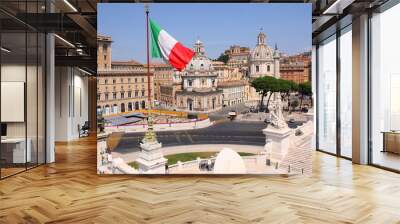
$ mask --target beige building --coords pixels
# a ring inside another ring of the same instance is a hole
[[[212,64],[217,74],[217,78],[219,83],[222,82],[238,80],[243,80],[245,76],[240,68],[233,68],[226,64],[220,61],[213,61]]]
[[[245,80],[231,80],[233,81],[228,81],[222,82],[218,84],[218,89],[222,90],[222,103],[224,107],[227,106],[232,106],[237,104],[244,103],[247,99],[246,87],[249,83]]]
[[[162,96],[161,91],[162,88],[165,94],[165,87],[171,87],[173,84],[173,77],[175,73],[175,69],[168,64],[162,63],[152,63],[150,66],[151,70],[155,71],[154,72],[154,98],[158,103],[162,104],[162,102],[170,101],[170,99],[165,99],[165,96]]]
[[[242,68],[247,67],[248,63],[248,57],[250,53],[250,49],[247,47],[243,47],[236,45],[234,45],[229,48],[229,49],[225,51],[225,55],[228,55],[229,59],[227,64],[229,67],[236,68]]]
[[[127,61],[111,61],[111,45],[112,41],[110,37],[105,38],[102,36],[98,36],[98,67],[97,90],[97,111],[105,115],[108,115],[142,109],[146,109],[148,105],[148,85],[147,70],[144,65],[133,60]],[[150,86],[153,88],[153,70],[151,70]],[[151,99],[154,99],[154,91],[151,91]]]

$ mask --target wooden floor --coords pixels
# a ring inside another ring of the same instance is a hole
[[[64,145],[57,145],[57,163],[40,167],[0,181],[0,223],[148,223],[299,223],[400,223],[400,175],[372,167],[353,165],[348,161],[317,152],[314,157],[314,171],[311,177],[276,177],[270,176],[212,177],[156,177],[114,176],[99,177],[96,173],[96,149],[95,138]]]

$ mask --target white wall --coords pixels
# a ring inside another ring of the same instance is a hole
[[[82,126],[86,120],[88,122],[88,78],[81,72],[78,69],[70,67],[56,67],[55,98],[55,141],[67,141],[79,138],[78,125]]]

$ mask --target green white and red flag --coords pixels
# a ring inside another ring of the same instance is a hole
[[[163,29],[160,28],[154,21],[150,19],[151,39],[151,54],[152,58],[164,58],[164,60],[168,61],[170,65],[177,69],[177,70],[182,71],[190,61],[193,57],[195,53],[190,49],[184,46]]]

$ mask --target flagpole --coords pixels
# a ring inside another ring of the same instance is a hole
[[[148,127],[143,140],[142,139],[143,143],[150,142],[157,142],[156,134],[155,134],[153,126],[153,122],[151,114],[151,82],[150,67],[150,63],[149,42],[149,8],[148,4],[145,4],[146,22],[146,43],[147,63],[147,71],[148,91],[148,105],[147,110],[148,114],[147,119],[147,125]]]
[[[150,68],[150,62],[149,45],[149,7],[146,3],[145,5],[146,15],[146,38],[147,64],[147,72],[148,90],[148,107],[150,113],[151,105],[151,85]]]

